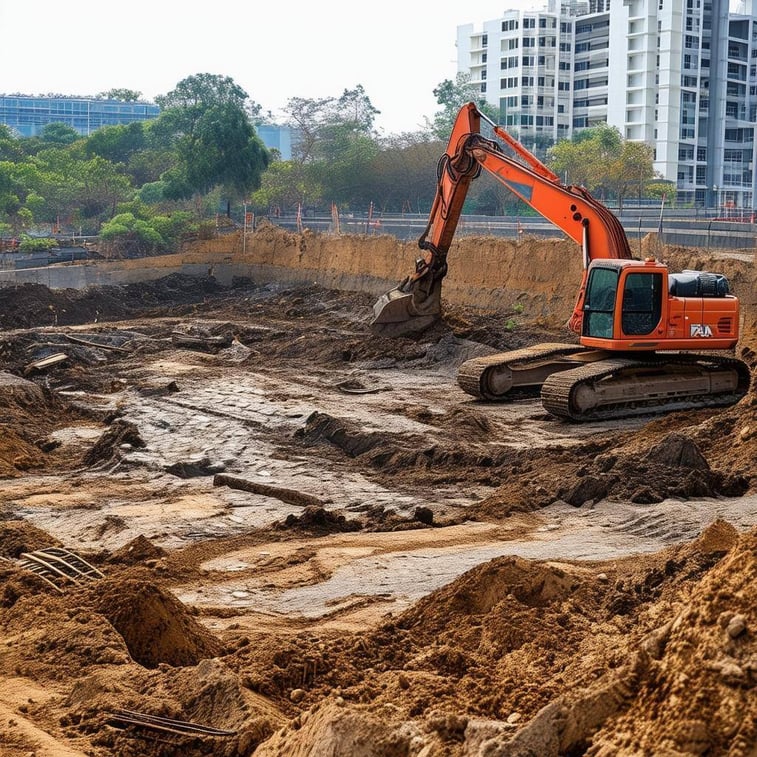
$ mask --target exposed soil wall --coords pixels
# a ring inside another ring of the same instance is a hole
[[[133,283],[154,280],[176,272],[196,276],[212,275],[222,284],[230,284],[234,277],[245,276],[259,282],[290,282],[294,285],[317,284],[324,287],[379,295],[411,274],[420,251],[416,243],[401,242],[391,236],[330,235],[310,232],[292,233],[267,223],[263,223],[244,240],[240,232],[191,243],[181,253],[147,258],[108,261],[82,265],[61,265],[15,271],[0,271],[0,283],[37,283],[56,289]],[[517,303],[520,321],[540,322],[546,327],[560,327],[571,314],[581,273],[581,253],[572,240],[525,237],[515,240],[492,237],[462,237],[451,245],[448,257],[449,271],[443,287],[443,299],[452,304],[507,312]],[[742,303],[742,329],[754,331],[757,320],[757,273],[753,254],[708,253],[690,248],[661,247],[655,234],[642,240],[641,253],[666,261],[673,270],[694,269],[724,272]]]
[[[264,223],[242,243],[241,233],[194,244],[181,256],[183,264],[206,265],[212,260],[216,276],[245,273],[253,278],[318,284],[327,287],[379,294],[398,283],[414,270],[414,262],[421,252],[415,243],[400,242],[391,236],[333,236],[308,232],[294,234]],[[528,237],[514,240],[491,237],[462,237],[452,244],[448,256],[449,272],[444,282],[443,295],[448,302],[483,309],[508,310],[517,302],[525,320],[539,320],[549,326],[560,326],[571,314],[581,274],[581,256],[579,248],[571,240]],[[744,327],[757,325],[757,271],[753,255],[730,255],[707,253],[689,248],[661,247],[655,234],[649,235],[641,245],[642,254],[664,260],[674,270],[694,269],[716,271],[726,275],[743,305]]]

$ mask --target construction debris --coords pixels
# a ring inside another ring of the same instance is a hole
[[[21,567],[33,572],[62,594],[67,584],[79,585],[85,582],[103,578],[104,574],[77,554],[63,548],[51,547],[22,554],[19,563]]]
[[[295,490],[263,484],[224,474],[216,474],[213,480],[214,486],[223,486],[277,499],[290,504],[303,507],[314,506],[323,507],[326,503],[318,497]]]

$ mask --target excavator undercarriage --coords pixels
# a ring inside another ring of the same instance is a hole
[[[641,415],[660,414],[677,410],[732,405],[748,392],[751,376],[747,365],[738,359],[722,356],[682,353],[647,353],[625,356],[564,344],[538,344],[532,347],[473,359],[462,364],[458,370],[458,383],[463,390],[477,399],[488,401],[508,401],[539,396],[544,407],[551,415],[573,421],[593,421]]]

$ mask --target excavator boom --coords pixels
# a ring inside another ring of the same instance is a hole
[[[447,272],[447,257],[471,182],[485,170],[538,213],[552,222],[582,247],[585,268],[591,260],[602,258],[632,258],[625,232],[615,216],[581,187],[563,185],[554,173],[504,130],[481,114],[472,102],[460,109],[447,148],[437,167],[437,189],[426,227],[417,244],[424,254],[416,260],[415,271],[376,302],[371,327],[374,332],[386,336],[401,336],[425,330],[441,316],[441,283]],[[585,280],[581,286],[571,322],[571,329],[579,333]],[[494,133],[515,155],[507,155],[499,142],[482,136],[480,130],[482,118],[489,123]]]

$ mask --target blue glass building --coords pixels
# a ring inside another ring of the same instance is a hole
[[[127,102],[115,100],[79,97],[50,96],[0,95],[0,123],[6,124],[17,135],[25,137],[39,136],[48,123],[63,123],[75,129],[79,134],[86,136],[102,126],[126,124],[136,121],[143,121],[158,117],[160,110],[159,106],[145,102]]]
[[[52,96],[0,95],[0,123],[6,124],[19,137],[39,136],[46,125],[52,123],[63,123],[71,127],[83,136],[87,136],[102,126],[128,124],[132,122],[149,120],[157,117],[161,111],[158,105],[146,102],[129,102],[98,98]],[[283,161],[292,158],[292,131],[289,127],[265,124],[256,127],[257,134],[267,148],[278,150]]]

